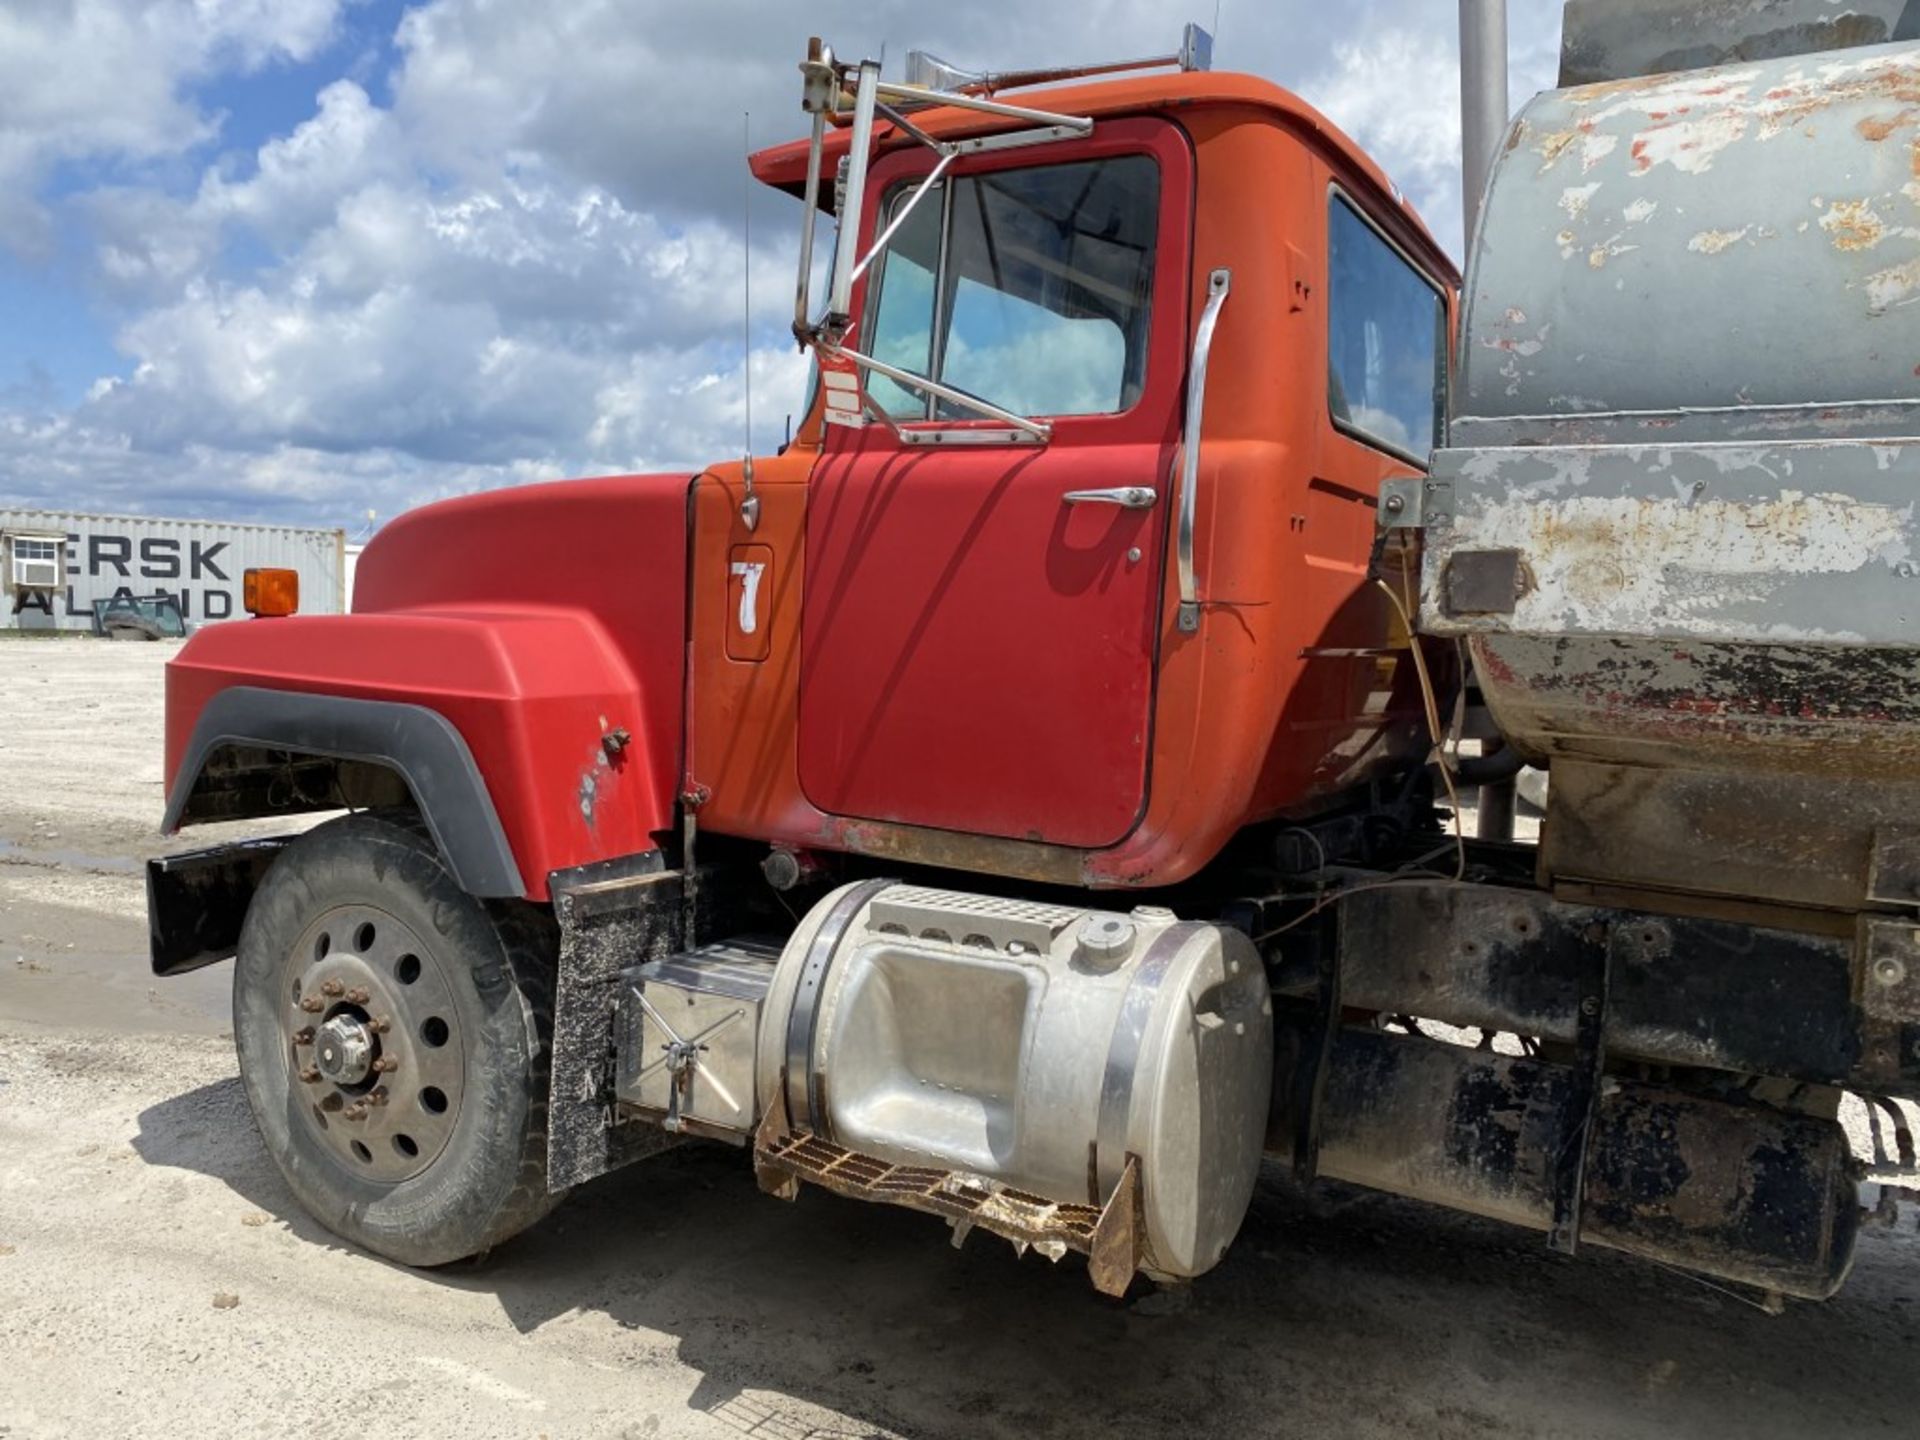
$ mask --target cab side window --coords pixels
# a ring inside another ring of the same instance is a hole
[[[1442,293],[1342,196],[1335,192],[1331,200],[1329,231],[1329,401],[1334,423],[1364,442],[1425,466],[1438,434],[1446,401],[1447,355],[1447,313]]]
[[[869,343],[876,358],[1028,417],[1120,413],[1136,403],[1144,383],[1159,196],[1158,165],[1148,156],[1121,156],[1102,160],[981,174],[950,181],[922,200],[882,257],[868,296]],[[972,413],[874,375],[869,395],[896,420],[974,418]],[[911,193],[904,186],[890,197],[883,225]]]

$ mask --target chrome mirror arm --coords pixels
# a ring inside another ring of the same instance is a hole
[[[855,106],[848,153],[852,161],[848,171],[844,199],[841,204],[836,238],[837,252],[825,323],[830,333],[843,332],[850,318],[851,295],[857,254],[859,222],[863,209],[880,72],[879,62],[864,60],[859,64]]]
[[[814,114],[804,192],[804,208],[800,241],[798,276],[794,320],[796,339],[808,328],[811,308],[810,290],[826,115],[824,111]]]
[[[931,92],[913,86],[880,81],[876,96],[894,102],[956,108],[994,117],[1018,120],[1039,126],[1065,126],[1081,134],[1089,133],[1094,126],[1091,117],[1072,115],[1004,103],[965,93]]]
[[[876,112],[901,132],[922,145],[941,153],[945,153],[945,146],[914,124],[895,107],[884,102],[876,101]]]
[[[940,159],[928,174],[916,187],[866,253],[854,267],[852,279],[857,281],[892,239],[924,197],[932,191],[957,157],[959,152],[943,147]]]
[[[802,227],[793,329],[797,341],[804,350],[811,311],[811,277],[826,124],[835,102],[838,80],[832,51],[816,36],[809,39],[807,56],[799,66],[803,76],[802,110],[812,116],[803,202]]]
[[[909,57],[909,83],[882,82],[878,61],[842,64],[818,37],[810,37],[806,59],[802,61],[804,111],[813,116],[805,185],[803,224],[793,332],[802,349],[823,334],[832,337],[844,332],[849,319],[851,287],[897,230],[897,219],[856,266],[857,237],[876,114],[898,131],[937,152],[944,163],[957,154],[1092,133],[1093,119],[1010,104],[991,98],[992,90],[1174,65],[1187,71],[1210,69],[1212,38],[1203,28],[1188,24],[1178,53],[1139,60],[996,74],[964,72],[917,51]],[[811,324],[811,271],[826,123],[830,120],[851,123],[847,183],[837,210],[839,223],[830,293],[823,324]],[[1034,132],[986,136],[958,142],[940,142],[910,121],[902,111],[930,107],[953,108],[1038,126]],[[853,85],[852,113],[840,109],[849,79]]]
[[[804,110],[812,116],[804,192],[804,208],[793,329],[797,344],[852,361],[856,366],[998,422],[1031,443],[1048,443],[1052,425],[1009,412],[984,400],[845,348],[841,343],[851,330],[851,299],[854,286],[959,157],[990,149],[1038,143],[1092,132],[1093,119],[1011,105],[973,94],[943,94],[881,81],[879,62],[864,59],[856,66],[841,65],[816,36],[802,65]],[[931,148],[940,158],[862,256],[858,252],[859,222],[864,206],[876,116],[893,125],[899,133]],[[827,122],[851,123],[844,175],[836,205],[835,251],[825,312],[817,322],[811,319],[811,277]],[[933,104],[1026,123],[1033,128],[940,142],[905,117],[891,102],[904,106]],[[854,86],[851,116],[840,109],[849,79]]]
[[[1016,414],[965,392],[891,365],[840,345],[835,352],[863,370],[878,373],[900,385],[912,388],[974,411],[983,416],[1023,432],[1043,443],[1051,438],[1052,428],[1049,423]]]

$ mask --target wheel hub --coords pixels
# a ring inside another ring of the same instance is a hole
[[[457,1121],[464,1087],[464,1043],[446,965],[427,940],[391,912],[356,904],[326,911],[309,924],[287,957],[283,1027],[294,1091],[292,1109],[342,1168],[365,1180],[396,1184],[424,1171],[444,1149]]]
[[[340,1086],[358,1085],[370,1073],[374,1058],[374,1041],[366,1025],[357,1019],[341,1013],[318,1028],[314,1044],[314,1064],[326,1079]]]

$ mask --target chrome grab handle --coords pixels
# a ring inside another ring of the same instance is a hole
[[[1100,489],[1079,490],[1067,492],[1060,498],[1068,505],[1087,504],[1112,504],[1128,510],[1143,510],[1151,508],[1157,501],[1157,491],[1149,486],[1126,486]]]
[[[1222,267],[1210,272],[1209,293],[1196,333],[1192,355],[1185,421],[1176,550],[1179,597],[1177,628],[1185,634],[1198,631],[1199,605],[1193,558],[1199,456],[1207,365],[1219,314],[1230,289],[1230,269]]]

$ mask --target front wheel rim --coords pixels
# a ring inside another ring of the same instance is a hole
[[[465,1090],[465,1042],[446,965],[415,930],[390,912],[374,905],[331,907],[305,927],[286,958],[277,1003],[296,1119],[340,1169],[361,1180],[388,1186],[423,1173],[445,1149],[458,1121]]]

